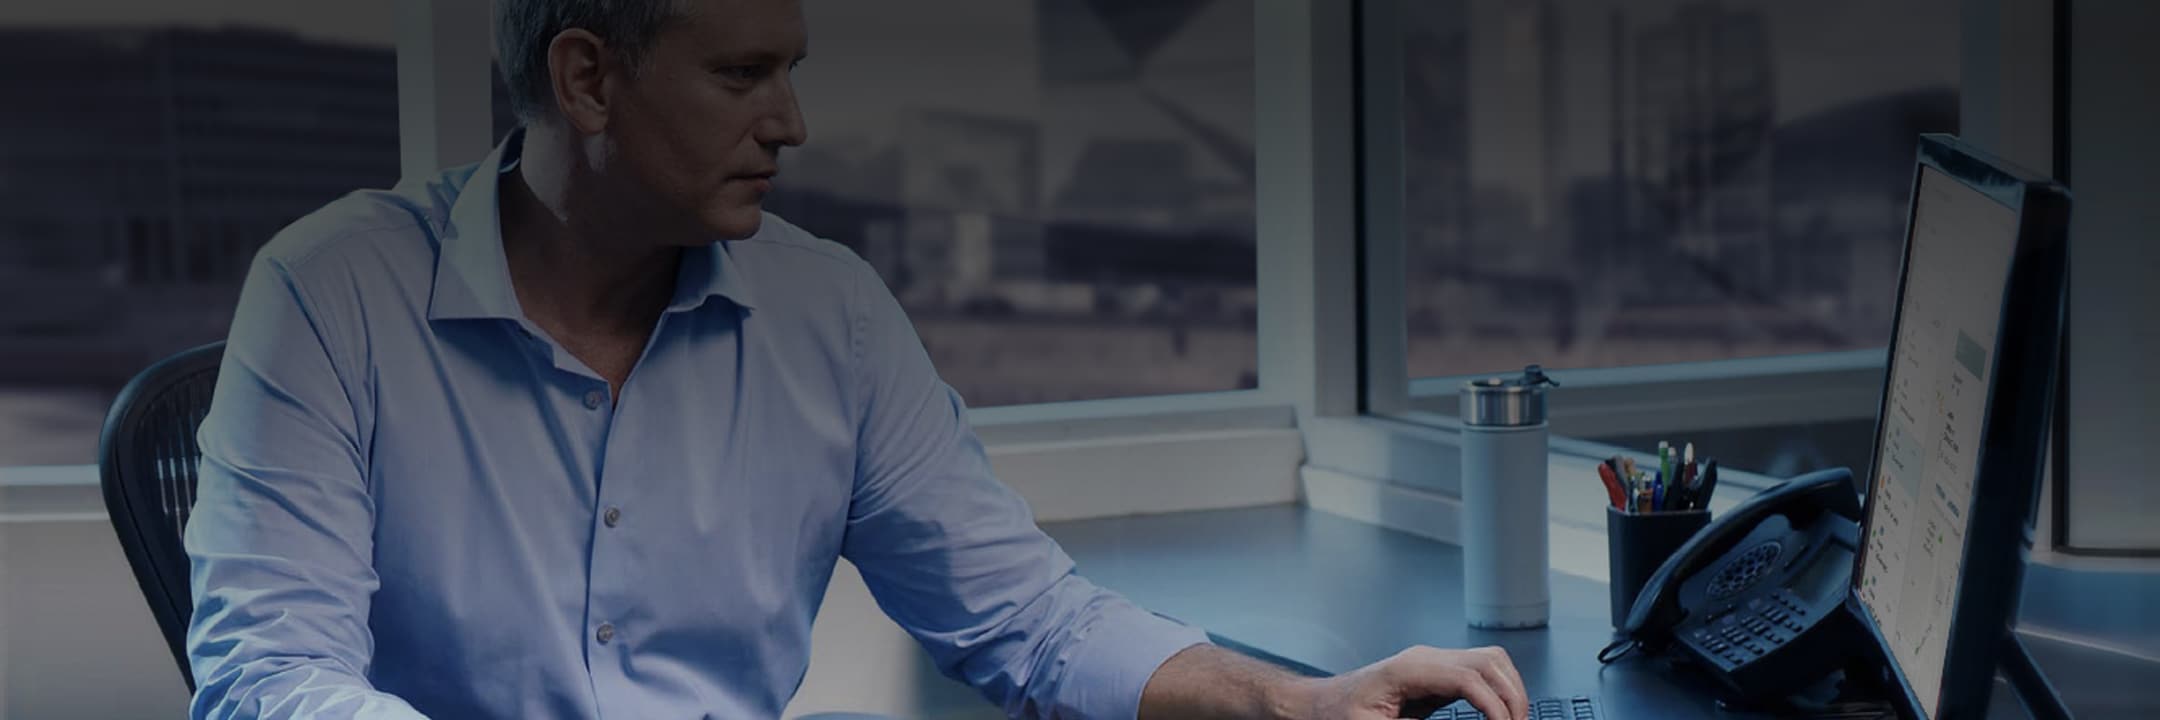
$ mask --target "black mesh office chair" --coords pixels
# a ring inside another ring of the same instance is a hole
[[[103,425],[99,459],[103,495],[109,517],[138,583],[191,692],[195,685],[185,652],[185,634],[192,608],[188,563],[181,537],[195,498],[199,453],[195,431],[208,410],[224,348],[222,341],[194,348],[166,358],[134,377],[121,391]]]

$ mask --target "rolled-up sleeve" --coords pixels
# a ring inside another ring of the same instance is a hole
[[[407,702],[373,689],[366,678],[373,645],[367,622],[370,599],[379,582],[372,566],[373,507],[365,483],[360,420],[327,338],[336,336],[353,313],[313,306],[285,263],[266,255],[256,260],[243,287],[210,412],[198,433],[203,455],[196,503],[186,530],[194,607],[186,645],[199,687],[190,711],[193,718],[421,718]]]
[[[1036,526],[1026,502],[992,476],[984,449],[967,423],[961,398],[938,378],[924,348],[898,304],[867,266],[860,266],[850,304],[855,314],[852,336],[859,385],[857,470],[843,553],[857,567],[883,610],[924,645],[944,674],[972,685],[1013,717],[1106,720],[1134,719],[1145,684],[1163,662],[1179,651],[1207,640],[1203,632],[1148,612],[1076,575],[1073,560]]]

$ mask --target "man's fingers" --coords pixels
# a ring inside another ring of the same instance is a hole
[[[1464,673],[1467,678],[1456,691],[1462,698],[1490,719],[1522,720],[1525,716],[1513,712],[1491,685],[1485,679],[1483,674],[1475,671]]]
[[[1525,684],[1518,669],[1505,649],[1498,646],[1490,646],[1484,649],[1493,657],[1495,666],[1503,678],[1504,682],[1495,681],[1495,687],[1500,689],[1504,698],[1516,712],[1517,718],[1528,718],[1530,711],[1530,701]]]
[[[1479,666],[1493,664],[1485,658],[1474,659],[1427,648],[1416,648],[1397,658],[1388,669],[1388,676],[1402,698],[1461,698],[1493,720],[1522,718],[1503,699],[1502,692]]]
[[[1520,682],[1504,652],[1496,648],[1488,648],[1488,660],[1478,666],[1481,675],[1509,709],[1511,717],[1521,719],[1529,716],[1529,702]]]

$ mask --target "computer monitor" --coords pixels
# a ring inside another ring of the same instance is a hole
[[[1908,219],[1902,276],[1862,528],[1864,541],[1852,575],[1851,609],[1881,645],[1901,715],[1926,720],[1976,720],[1983,716],[1997,665],[2004,660],[2030,540],[2028,520],[2040,485],[2061,319],[2069,195],[2062,187],[1943,135],[1927,135],[1920,142]]]

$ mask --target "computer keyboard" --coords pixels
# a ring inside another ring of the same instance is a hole
[[[1540,698],[1533,701],[1529,720],[1597,720],[1596,702],[1585,695],[1565,698]],[[1426,718],[1426,720],[1485,720],[1485,715],[1464,703],[1459,702],[1442,709]]]

